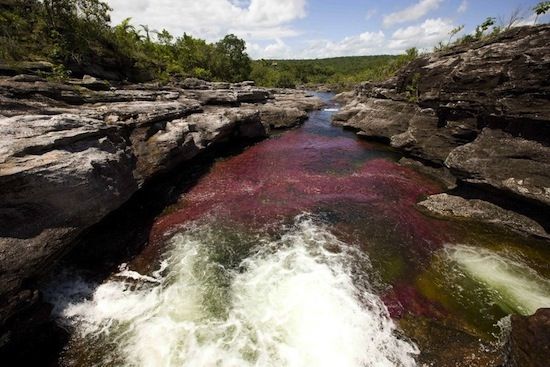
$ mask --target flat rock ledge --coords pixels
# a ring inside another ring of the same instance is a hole
[[[545,231],[543,227],[533,220],[527,217],[500,207],[491,203],[481,200],[474,199],[468,200],[461,197],[444,193],[430,196],[425,200],[417,204],[424,212],[439,217],[469,220],[479,222],[492,224],[506,228],[525,235],[525,234],[547,239],[550,239],[550,235]]]
[[[192,78],[169,86],[149,85],[122,85],[115,88],[102,81],[88,77],[63,83],[53,82],[31,75],[0,78],[0,240],[0,347],[9,340],[9,335],[2,328],[15,314],[36,301],[38,296],[31,282],[48,270],[71,245],[77,236],[126,202],[133,194],[154,177],[184,163],[210,147],[220,143],[246,139],[252,141],[268,137],[272,129],[285,128],[297,125],[307,119],[307,111],[321,108],[323,101],[303,91],[259,88],[248,82],[235,84],[211,83]]]

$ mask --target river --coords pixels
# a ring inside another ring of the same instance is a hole
[[[78,274],[78,269],[62,270],[43,290],[59,322],[72,333],[59,363],[68,366],[318,366],[413,366],[429,363],[440,366],[483,366],[497,360],[500,340],[509,313],[530,314],[540,307],[550,306],[550,251],[543,243],[494,228],[464,221],[451,222],[428,217],[416,209],[415,204],[425,196],[444,191],[437,182],[397,163],[400,155],[383,145],[359,139],[355,134],[330,125],[330,118],[337,106],[330,104],[326,110],[313,112],[303,126],[258,143],[233,156],[217,160],[197,182],[154,219],[145,248],[106,279],[98,283]]]

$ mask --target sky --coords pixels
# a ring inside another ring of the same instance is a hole
[[[327,57],[382,54],[398,54],[411,47],[429,50],[440,41],[447,41],[451,30],[460,25],[465,25],[463,33],[470,33],[490,15],[505,23],[516,10],[520,10],[523,24],[533,23],[535,17],[531,9],[541,0],[231,0],[106,0],[113,10],[111,16],[114,25],[131,16],[133,25],[147,24],[154,30],[166,29],[176,37],[185,33],[214,42],[231,32],[247,41],[247,51],[252,58],[285,59],[323,58]],[[538,21],[550,22],[550,15],[546,15]]]

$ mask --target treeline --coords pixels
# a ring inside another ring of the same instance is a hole
[[[308,60],[258,60],[253,62],[251,78],[261,85],[273,87],[293,87],[299,85],[309,85],[322,84],[331,86],[336,89],[343,89],[363,81],[373,81],[382,80],[392,76],[401,67],[418,57],[418,52],[417,48],[411,48],[403,55],[355,56]]]
[[[117,25],[111,25],[109,6],[102,0],[0,0],[0,63],[14,65],[21,61],[49,61],[54,64],[53,78],[79,77],[88,74],[111,80],[147,81],[154,80],[163,82],[175,78],[195,77],[215,81],[239,81],[252,79],[259,85],[271,87],[293,87],[306,84],[327,84],[341,89],[366,80],[382,80],[392,75],[402,66],[417,56],[416,48],[400,56],[387,56],[344,57],[315,60],[260,60],[252,62],[246,52],[246,42],[233,35],[228,35],[214,44],[185,34],[179,38],[164,30],[154,30],[145,25],[134,25],[129,18]]]
[[[71,74],[77,76],[87,73],[110,79],[126,79],[134,81],[159,80],[166,80],[172,77],[196,77],[209,80],[240,81],[250,78],[251,60],[247,54],[245,42],[231,34],[214,44],[186,35],[175,37],[165,30],[152,30],[145,25],[133,26],[129,18],[117,26],[111,26],[109,14],[111,10],[107,4],[99,0],[0,0],[0,58],[2,62],[15,64],[23,60],[46,60],[54,63],[56,76],[63,77]]]

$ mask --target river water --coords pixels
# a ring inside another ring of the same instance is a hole
[[[237,155],[218,160],[200,180],[154,220],[146,249],[99,284],[80,276],[77,270],[64,270],[45,287],[46,298],[55,306],[54,315],[72,334],[59,363],[66,366],[317,366],[485,366],[497,360],[502,330],[506,331],[506,314],[531,314],[539,307],[550,306],[550,252],[546,244],[475,223],[443,221],[423,215],[414,205],[425,196],[443,191],[441,187],[429,178],[396,163],[400,156],[385,146],[360,140],[354,134],[329,125],[335,105],[326,110],[314,112],[303,126],[254,145]]]

